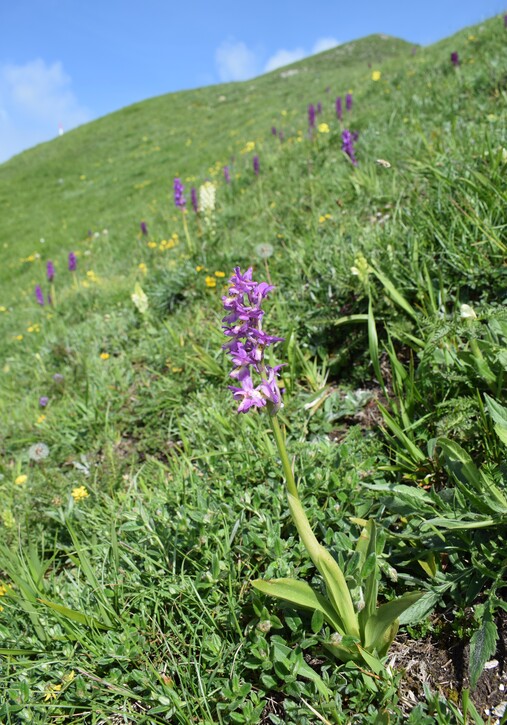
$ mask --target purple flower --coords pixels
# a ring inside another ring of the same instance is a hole
[[[49,402],[49,398],[46,396],[41,396],[39,399],[39,403],[40,407],[44,407],[43,408],[47,406]]]
[[[317,114],[321,114],[322,112],[322,103],[320,102],[318,102],[316,112]]]
[[[231,181],[230,170],[228,166],[224,166],[223,171],[225,180],[227,184],[230,184]]]
[[[46,268],[47,274],[47,278],[50,283],[53,282],[55,271],[53,262],[49,259],[47,262]]]
[[[343,113],[342,112],[342,99],[340,96],[336,98],[335,105],[337,118],[338,118],[341,122]]]
[[[261,307],[263,301],[274,287],[266,282],[259,283],[252,280],[252,267],[242,274],[240,268],[236,267],[229,283],[228,295],[222,298],[226,315],[223,319],[224,334],[230,339],[222,346],[231,357],[234,368],[230,375],[240,385],[230,386],[234,399],[239,402],[238,412],[243,413],[254,407],[261,408],[267,406],[272,414],[276,413],[281,406],[281,394],[276,381],[280,365],[273,367],[266,365],[264,360],[265,348],[284,339],[268,335],[262,329],[262,320],[264,313]],[[255,386],[252,374],[259,378],[259,382]]]
[[[180,179],[176,177],[174,180],[173,188],[174,190],[174,202],[176,206],[182,209],[186,207],[186,200],[184,196],[184,187]]]
[[[352,102],[353,104],[352,94],[350,93],[349,92],[346,96],[346,109],[347,111],[351,111],[352,109]]]
[[[353,165],[356,166],[357,162],[355,155],[354,143],[358,138],[358,133],[352,132],[348,129],[344,129],[342,133],[342,151],[348,155]]]
[[[145,236],[149,235],[148,234],[148,230],[145,221],[141,221],[140,226],[142,235]]]
[[[271,131],[272,135],[276,137],[277,135],[277,130],[275,126],[272,126]]]
[[[454,51],[456,52],[452,52],[450,56],[451,63],[452,63],[454,67],[457,67],[461,64],[460,63],[458,52]]]
[[[37,303],[42,306],[44,305],[44,298],[43,293],[41,288],[38,284],[35,288],[35,295]]]
[[[197,215],[198,211],[198,200],[197,191],[193,186],[191,189],[191,200],[192,208]]]
[[[253,169],[256,176],[258,176],[260,172],[260,165],[259,158],[257,155],[253,157]]]
[[[72,272],[76,271],[77,267],[77,261],[76,254],[73,252],[69,252],[68,259],[68,270]]]
[[[308,122],[310,131],[312,131],[315,127],[315,118],[316,114],[315,107],[311,103],[308,107]]]

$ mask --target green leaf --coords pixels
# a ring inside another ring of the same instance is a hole
[[[38,650],[31,650],[27,649],[27,650],[22,649],[10,648],[0,648],[0,656],[21,656],[25,655],[25,656],[37,654],[42,654],[42,652]]]
[[[359,637],[359,626],[349,590],[343,574],[340,568],[329,552],[318,542],[311,528],[304,510],[298,498],[288,492],[287,496],[289,507],[293,519],[304,545],[318,570],[324,578],[329,601],[341,620],[344,632],[355,637]]]
[[[413,624],[418,622],[425,618],[432,610],[441,598],[444,591],[450,587],[450,584],[441,589],[435,589],[424,593],[420,598],[407,608],[404,612],[399,615],[399,621],[400,625]]]
[[[380,656],[384,655],[395,636],[400,615],[422,597],[422,592],[410,592],[394,600],[388,602],[380,606],[374,615],[367,620],[365,627],[364,645],[367,650],[376,650]]]
[[[368,341],[370,358],[372,363],[375,374],[380,385],[384,388],[384,383],[379,361],[379,356],[378,339],[375,320],[373,312],[373,306],[371,293],[369,297],[368,314]]]
[[[92,627],[105,630],[113,629],[110,627],[94,617],[89,616],[81,612],[69,608],[63,605],[58,604],[39,597],[38,601],[70,620]]]
[[[364,600],[365,604],[358,617],[361,631],[363,635],[366,622],[376,612],[378,590],[376,544],[376,529],[374,520],[369,520],[361,536],[367,535],[368,541],[367,548],[365,552],[365,558],[361,572],[361,578],[366,580],[364,588]]]
[[[322,628],[324,621],[324,615],[320,609],[316,609],[312,615],[311,624],[311,628],[314,634],[318,634]]]
[[[382,284],[384,287],[389,297],[415,320],[418,320],[417,314],[415,310],[401,294],[396,288],[388,277],[374,267],[372,267],[372,271]]]
[[[324,697],[328,698],[332,697],[332,692],[325,684],[319,674],[308,665],[303,658],[302,653],[297,654],[297,661],[295,661],[295,655],[294,651],[280,641],[275,636],[271,639],[273,655],[273,660],[277,662],[283,662],[284,664],[295,665],[295,674],[314,682],[318,690]]]
[[[479,629],[473,633],[470,643],[470,657],[469,668],[471,685],[474,689],[484,668],[485,663],[493,656],[496,650],[496,643],[498,636],[497,628],[495,624],[491,619],[491,615],[487,609],[484,618]]]
[[[287,601],[303,609],[313,611],[319,611],[331,627],[341,634],[344,634],[344,627],[330,603],[326,598],[312,589],[309,584],[303,581],[290,578],[280,578],[282,579],[264,580],[259,579],[252,582],[252,586],[263,593],[273,597]]]

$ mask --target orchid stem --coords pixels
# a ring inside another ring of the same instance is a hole
[[[283,472],[285,476],[288,493],[290,493],[294,498],[299,499],[293,471],[290,462],[285,444],[284,436],[277,417],[273,415],[272,422],[272,426],[275,439],[282,463]]]

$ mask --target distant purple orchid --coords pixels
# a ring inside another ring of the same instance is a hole
[[[245,413],[253,407],[261,408],[267,406],[270,413],[274,414],[281,408],[281,396],[277,381],[278,370],[283,366],[278,365],[273,367],[266,365],[264,360],[265,348],[284,339],[268,335],[262,329],[262,320],[264,312],[261,308],[262,302],[274,287],[265,282],[258,283],[252,280],[252,267],[242,274],[240,268],[236,266],[235,273],[229,281],[230,287],[227,295],[222,298],[226,315],[223,319],[224,334],[230,339],[223,347],[231,357],[234,367],[230,375],[240,386],[229,386],[235,400],[239,402],[238,413]],[[260,382],[256,387],[252,378],[253,373],[260,377]]]
[[[259,158],[257,155],[253,157],[253,169],[256,176],[259,176],[260,170],[260,163]]]
[[[148,234],[148,231],[146,222],[145,221],[141,221],[140,226],[142,235],[145,236],[149,235]]]
[[[351,93],[347,93],[346,98],[346,109],[347,111],[351,111],[352,110],[353,98]]]
[[[46,266],[47,278],[50,283],[53,282],[55,274],[55,270],[53,262],[49,259]]]
[[[337,118],[341,121],[343,116],[342,105],[342,99],[339,95],[336,99],[335,104]]]
[[[231,183],[231,179],[229,166],[224,166],[223,169],[224,178],[226,183],[229,184]]]
[[[315,108],[313,104],[309,104],[308,109],[308,119],[309,129],[311,133],[315,127],[315,119],[316,113]]]
[[[68,259],[68,270],[72,272],[75,272],[77,268],[77,258],[75,253],[73,252],[69,252]]]
[[[275,126],[272,126],[271,131],[272,135],[276,137],[277,135],[277,130]]]
[[[186,205],[186,200],[184,196],[184,187],[180,179],[176,177],[173,182],[174,198],[174,202],[177,207],[184,209]]]
[[[354,145],[358,138],[358,132],[352,132],[348,129],[344,129],[341,136],[342,138],[342,151],[347,154],[351,161],[354,166],[357,166],[357,160],[355,156],[355,152]]]
[[[320,102],[318,102],[316,110],[316,113],[320,115],[322,112],[322,103]]]
[[[193,186],[191,189],[191,200],[192,208],[197,215],[198,211],[198,200],[197,191]]]
[[[41,288],[38,284],[35,288],[35,294],[36,300],[39,305],[44,306],[44,298],[43,293]]]
[[[44,408],[48,405],[49,401],[49,398],[46,396],[41,396],[39,399],[39,405]]]
[[[455,51],[451,53],[450,58],[451,62],[454,67],[459,67],[460,63],[458,52]]]

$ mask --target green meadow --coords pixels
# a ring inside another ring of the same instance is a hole
[[[78,723],[399,724],[505,723],[507,622],[506,586],[507,552],[507,29],[499,16],[425,49],[382,34],[360,39],[249,81],[170,94],[135,104],[18,155],[0,167],[0,723]],[[274,286],[264,302],[263,330],[282,339],[265,354],[270,365],[279,365],[284,405],[274,418],[265,407],[239,414],[230,389],[232,364],[224,353],[223,304],[235,266]],[[363,608],[379,613],[400,598],[413,604],[397,615],[388,649],[342,634],[323,611],[266,595],[253,581],[298,578],[324,599],[331,591],[300,537],[285,492],[291,467],[312,531],[340,568],[360,622]],[[205,186],[216,201],[195,213],[189,200]],[[342,149],[344,129],[356,134],[356,166]],[[173,179],[183,182],[187,211],[174,206]],[[279,425],[289,455],[288,469],[275,442]],[[309,128],[308,105],[317,109],[314,129]],[[342,120],[336,118],[336,96],[343,98]],[[67,269],[70,252],[76,255],[76,271]],[[54,263],[54,280],[47,279],[47,261]]]

